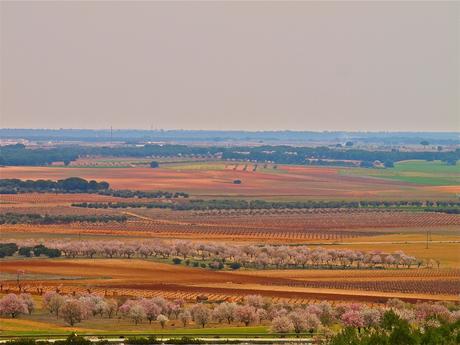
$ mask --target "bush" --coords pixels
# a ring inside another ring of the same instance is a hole
[[[23,247],[19,248],[18,254],[22,256],[29,257],[31,257],[32,248],[30,247]]]
[[[60,257],[61,255],[61,251],[57,249],[51,249],[47,248],[47,252],[46,250],[45,255],[49,257],[50,258]]]
[[[91,341],[81,336],[77,336],[76,334],[70,334],[66,340],[59,340],[54,342],[54,344],[59,345],[90,345],[92,344]]]
[[[219,270],[217,269],[222,269],[224,268],[224,264],[222,262],[218,261],[215,261],[208,264],[208,266],[209,268]]]
[[[241,264],[237,262],[234,262],[230,264],[229,267],[234,270],[240,269],[241,268]]]
[[[173,258],[172,260],[173,264],[177,265],[182,263],[182,260],[179,258]]]

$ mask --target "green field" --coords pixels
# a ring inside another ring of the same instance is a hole
[[[98,334],[102,335],[106,334],[127,336],[134,334],[150,334],[200,336],[216,336],[220,335],[233,336],[274,336],[269,331],[268,326],[253,326],[245,327],[241,326],[223,327],[221,325],[213,324],[205,328],[197,328],[193,325],[183,328],[179,321],[176,321],[177,327],[170,324],[163,329],[155,321],[150,325],[147,321],[135,326],[129,319],[120,319],[116,317],[112,319],[102,319],[95,317],[85,321],[72,327],[66,326],[62,320],[57,320],[47,315],[41,315],[41,317],[32,316],[32,317],[21,316],[21,318],[14,319],[0,318],[0,336],[32,336],[56,334],[68,334],[72,332],[77,332],[82,335],[87,334]]]
[[[363,176],[367,176],[392,179],[412,183],[427,185],[441,186],[444,185],[460,185],[460,166],[451,166],[439,161],[417,161],[406,161],[395,163],[394,168],[380,169],[354,168],[341,170],[341,173],[345,174]]]

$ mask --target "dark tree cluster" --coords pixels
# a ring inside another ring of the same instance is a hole
[[[73,147],[67,147],[48,149],[28,149],[22,144],[16,144],[14,145],[9,145],[1,147],[0,152],[0,165],[13,166],[22,166],[26,165],[35,166],[39,166],[48,165],[54,162],[63,162],[67,165],[72,161],[76,160],[79,155],[77,150]]]
[[[9,179],[0,179],[0,194],[11,194],[35,192],[50,192],[71,193],[80,192],[91,193],[109,190],[109,183],[104,181],[98,182],[93,180],[89,181],[79,177],[71,177],[69,178],[56,181],[48,180],[31,180]]]
[[[433,151],[413,152],[405,152],[396,150],[388,151],[373,151],[358,149],[342,149],[323,147],[303,147],[281,146],[259,146],[255,147],[236,147],[223,149],[222,159],[247,160],[261,162],[271,162],[279,164],[309,164],[306,162],[313,159],[317,160],[362,161],[361,166],[366,167],[372,167],[375,161],[383,162],[385,166],[391,167],[394,162],[417,159],[431,161],[436,160],[440,160],[449,164],[455,164],[460,157],[460,149],[448,152]]]
[[[8,256],[12,256],[18,249],[18,245],[17,247],[16,243],[0,243],[0,258],[1,258]]]
[[[111,196],[125,198],[152,198],[150,199],[164,198],[168,199],[173,198],[188,198],[190,194],[183,192],[179,192],[157,191],[150,191],[128,190],[114,190],[108,189],[110,190],[99,191],[98,194]]]
[[[34,214],[12,213],[6,213],[4,214],[0,214],[0,224],[67,224],[77,222],[99,223],[118,222],[125,222],[127,219],[127,217],[123,215],[89,215],[91,216],[83,215],[48,215]]]
[[[47,247],[42,244],[37,245],[29,247],[20,247],[15,243],[0,243],[0,258],[3,258],[7,256],[13,256],[17,252],[19,256],[31,257],[33,256],[38,257],[42,255],[46,256],[50,258],[61,257],[61,250],[55,248],[51,248]]]
[[[348,167],[353,167],[357,165],[355,163],[350,161],[336,160],[332,161],[330,160],[314,159],[310,159],[312,160],[307,160],[305,161],[305,165],[318,166],[329,166]]]
[[[104,181],[98,182],[93,180],[89,181],[79,177],[72,177],[65,179],[56,181],[48,180],[31,180],[9,179],[0,179],[0,194],[11,194],[37,192],[79,193],[96,193],[102,195],[126,198],[168,198],[188,198],[190,194],[183,192],[153,191],[125,190],[115,190],[109,189],[110,185]]]

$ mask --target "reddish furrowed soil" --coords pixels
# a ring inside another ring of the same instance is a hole
[[[364,198],[411,199],[443,197],[453,197],[450,190],[428,188],[402,182],[366,177],[340,175],[339,169],[315,167],[293,167],[281,166],[272,173],[249,170],[247,171],[229,169],[217,170],[185,170],[138,168],[82,168],[60,167],[0,167],[0,175],[4,178],[37,179],[50,179],[55,180],[74,176],[78,176],[86,179],[105,180],[115,189],[166,190],[185,191],[194,195],[213,196],[290,197],[320,198],[327,199]],[[239,185],[233,184],[234,179],[240,179],[243,183]]]
[[[73,194],[40,193],[39,193],[22,193],[18,194],[0,194],[0,200],[1,204],[7,204],[9,205],[20,204],[41,205],[46,204],[49,208],[58,205],[85,202],[121,202],[132,201],[132,200],[124,198],[100,195],[96,194],[83,194],[79,193]]]
[[[185,211],[126,209],[128,210],[97,210],[66,207],[57,207],[56,212],[63,214],[97,214],[118,212],[130,216],[126,223],[74,223],[64,226],[57,224],[42,225],[12,224],[3,225],[3,230],[13,232],[32,232],[70,234],[127,235],[142,237],[181,238],[197,239],[208,238],[216,240],[247,240],[263,242],[277,242],[340,241],[400,232],[404,228],[414,229],[419,232],[430,230],[435,234],[441,229],[445,230],[450,229],[454,232],[460,230],[460,216],[441,213],[381,211],[361,210],[309,210],[232,212],[191,212]],[[13,208],[2,207],[1,212],[12,212]],[[33,212],[35,208],[19,208],[24,211]],[[36,209],[45,211],[46,207]]]
[[[7,213],[28,214],[55,215],[77,216],[84,215],[82,216],[97,215],[116,215],[121,213],[117,210],[111,209],[104,209],[84,208],[80,208],[56,204],[58,205],[52,206],[51,208],[49,204],[35,203],[37,204],[6,204],[0,206],[0,215]]]
[[[413,301],[417,299],[454,300],[459,292],[460,270],[418,270],[366,271],[325,271],[313,270],[277,271],[216,272],[205,269],[197,269],[138,260],[113,259],[41,260],[6,261],[2,263],[2,271],[13,274],[22,269],[28,274],[38,274],[55,275],[78,278],[77,280],[46,280],[24,281],[20,284],[33,294],[39,285],[47,290],[57,289],[67,293],[74,291],[93,291],[107,294],[148,296],[161,295],[171,298],[195,299],[200,294],[206,295],[210,300],[237,299],[244,295],[256,294],[302,302],[318,299],[341,300],[359,300],[373,302],[382,302],[391,297],[398,297]],[[3,282],[3,290],[13,291],[17,288],[16,281]],[[363,278],[369,273],[369,279]]]

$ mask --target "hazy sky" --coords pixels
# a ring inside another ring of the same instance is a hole
[[[317,130],[460,130],[460,7],[458,2],[233,2],[52,2],[1,2],[1,97],[0,101],[1,127],[94,128],[141,128],[234,129],[264,130],[273,129]]]

